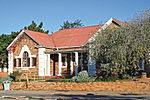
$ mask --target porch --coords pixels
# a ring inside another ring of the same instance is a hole
[[[60,50],[56,51],[49,51],[44,53],[47,55],[46,67],[44,72],[45,72],[44,76],[61,76],[70,77],[76,75],[78,75],[79,72],[83,70],[87,70],[88,72],[88,58],[86,50]]]

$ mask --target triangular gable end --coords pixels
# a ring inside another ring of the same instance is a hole
[[[86,42],[88,43],[94,40],[94,39],[98,34],[100,32],[103,30],[104,30],[108,27],[114,22],[120,26],[124,25],[118,21],[120,20],[114,19],[116,18],[111,17],[98,31]]]
[[[9,51],[11,46],[13,46],[17,41],[19,39],[24,35],[22,34],[26,34],[28,36],[39,45],[41,44],[38,42],[33,38],[24,30],[22,30],[19,34],[11,43],[6,49],[8,50],[6,51]]]

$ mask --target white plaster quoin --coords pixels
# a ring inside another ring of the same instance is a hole
[[[45,48],[39,48],[38,51],[39,58],[38,59],[39,63],[38,70],[38,75],[40,76],[44,76],[45,75],[45,71],[43,70],[45,70],[46,62],[46,54],[43,52],[45,52]]]
[[[75,52],[75,75],[78,75],[78,61],[79,57],[78,56],[78,52]]]
[[[8,51],[8,73],[10,76],[10,73],[13,73],[13,51]]]

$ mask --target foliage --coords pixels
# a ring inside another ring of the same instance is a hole
[[[70,82],[70,79],[46,79],[46,82]]]
[[[10,77],[13,78],[14,82],[16,79],[16,78],[21,76],[23,74],[18,71],[12,71],[14,72],[10,74]]]
[[[8,76],[0,78],[0,83],[3,83],[5,81],[12,81],[13,80],[8,74]]]
[[[42,30],[43,24],[43,22],[40,22],[40,25],[38,27],[37,24],[33,21],[32,20],[32,24],[28,26],[25,26],[24,29],[34,31],[48,34],[49,32],[49,30],[45,31],[44,30],[43,28]]]
[[[82,70],[84,71],[79,72],[78,76],[75,76],[71,78],[71,82],[91,82],[95,81],[95,78],[93,77],[89,77],[88,72],[86,70]]]
[[[109,77],[105,78],[98,78],[94,81],[98,82],[102,82],[100,81],[105,82],[115,82],[115,81],[120,79],[117,77]]]
[[[138,75],[140,74],[139,69],[140,69],[139,64],[141,59],[144,59],[145,63],[146,64],[149,58],[150,46],[150,10],[146,10],[140,15],[139,15],[134,19],[123,25],[118,28],[112,28],[114,29],[107,28],[106,30],[102,30],[94,39],[94,40],[87,45],[88,49],[89,49],[89,53],[94,61],[95,59],[98,65],[99,64],[100,67],[102,62],[103,63],[105,64],[108,63],[113,67],[107,69],[106,71],[107,73],[111,71],[109,70],[115,70],[115,72],[119,75],[117,76],[126,77],[122,75],[133,76]]]
[[[0,68],[8,67],[7,66],[7,50],[6,49],[8,46],[18,34],[20,32],[11,32],[11,34],[9,35],[4,34],[0,35]]]
[[[63,23],[64,24],[59,26],[61,26],[61,29],[59,30],[72,28],[82,27],[83,25],[81,22],[81,20],[77,20],[79,19],[75,20],[74,22],[69,22],[68,20]]]

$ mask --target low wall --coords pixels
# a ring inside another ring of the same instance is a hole
[[[149,83],[143,82],[138,82],[131,81],[127,82],[97,82],[81,83],[64,82],[55,82],[57,83],[53,82],[27,82],[29,83],[25,82],[11,82],[10,89],[13,90],[61,90],[68,91],[66,90],[79,91],[121,91],[130,92],[134,92],[149,91],[150,89],[150,81]],[[2,90],[3,88],[2,84],[0,84],[0,89]]]

